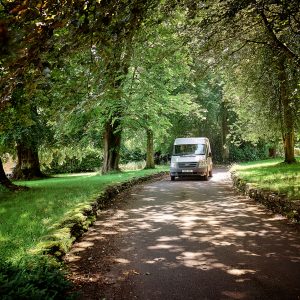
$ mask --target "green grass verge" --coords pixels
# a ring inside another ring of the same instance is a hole
[[[243,163],[233,166],[230,171],[235,172],[235,174],[246,182],[260,189],[264,189],[273,191],[278,193],[287,195],[291,200],[296,199],[300,199],[300,158],[298,158],[296,164],[287,164],[282,162],[282,159],[273,159],[253,162]]]
[[[1,300],[27,299],[30,300],[58,300],[62,299],[69,300],[73,300],[77,298],[77,294],[70,292],[72,285],[66,278],[66,273],[62,268],[62,264],[49,257],[43,256],[28,257],[21,260],[17,266],[10,263],[0,260],[0,296]]]
[[[0,256],[5,260],[13,263],[28,255],[30,249],[34,249],[39,243],[45,240],[45,236],[49,236],[54,235],[57,231],[59,224],[63,223],[64,219],[70,219],[70,216],[81,218],[78,213],[90,205],[104,190],[109,185],[117,184],[131,179],[135,177],[140,177],[167,170],[167,167],[160,167],[153,170],[145,170],[116,173],[103,176],[92,174],[74,176],[70,175],[62,175],[47,179],[24,182],[18,182],[17,184],[29,186],[30,190],[23,192],[12,192],[2,189],[0,191]]]
[[[48,179],[25,182],[17,182],[17,184],[29,186],[30,191],[12,192],[0,187],[0,298],[4,300],[21,299],[41,299],[45,300],[66,299],[75,299],[76,295],[70,292],[71,285],[65,278],[65,269],[61,263],[50,256],[43,255],[39,252],[41,245],[56,243],[61,247],[64,242],[67,250],[75,238],[70,235],[70,226],[76,222],[89,217],[84,214],[85,210],[91,209],[91,206],[108,186],[113,186],[132,179],[149,175],[168,170],[168,167],[164,166],[151,170],[146,170],[115,173],[103,176],[95,174],[60,175]],[[90,221],[84,220],[86,225]]]

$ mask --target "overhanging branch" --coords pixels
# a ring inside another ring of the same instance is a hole
[[[259,9],[259,13],[262,19],[266,29],[270,36],[272,40],[274,45],[280,50],[289,58],[295,61],[298,67],[300,67],[300,60],[299,56],[290,49],[287,45],[280,41],[274,32],[272,27],[267,18],[263,10],[264,9]]]

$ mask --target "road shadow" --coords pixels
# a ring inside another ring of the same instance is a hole
[[[167,179],[137,188],[121,195],[113,208],[101,213],[93,227],[74,247],[66,260],[72,272],[71,279],[81,287],[82,299],[178,299],[300,299],[300,233],[298,225],[290,224],[282,217],[271,213],[262,206],[234,192],[228,173],[224,170],[218,170],[209,181],[183,180],[172,182]]]

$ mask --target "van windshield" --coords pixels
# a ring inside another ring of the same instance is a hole
[[[181,145],[175,145],[174,147],[174,151],[173,155],[204,155],[206,150],[206,145],[204,144],[183,144]]]

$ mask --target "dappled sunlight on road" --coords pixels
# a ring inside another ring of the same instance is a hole
[[[255,298],[266,299],[274,293],[280,297],[300,295],[300,242],[299,231],[294,225],[289,225],[279,216],[275,216],[267,212],[264,207],[234,193],[229,184],[230,179],[227,172],[218,172],[208,181],[191,180],[163,181],[153,184],[145,185],[143,189],[135,190],[131,194],[132,199],[123,207],[101,213],[94,227],[85,237],[83,242],[79,242],[73,249],[68,258],[72,271],[83,277],[82,281],[87,281],[99,272],[99,268],[91,266],[89,276],[80,275],[80,270],[76,270],[76,261],[83,259],[82,252],[96,246],[107,255],[101,258],[114,263],[103,276],[102,280],[108,277],[116,278],[115,288],[123,290],[122,281],[130,280],[135,288],[139,299],[167,299],[166,290],[174,288],[174,293],[179,289],[188,289],[186,293],[189,299],[200,299],[205,296],[209,299],[251,299]],[[149,298],[146,289],[150,289],[155,285],[158,293]],[[110,235],[110,252],[106,252],[104,240]],[[277,284],[282,278],[286,278],[284,286],[278,288]],[[291,272],[286,273],[287,267]]]

